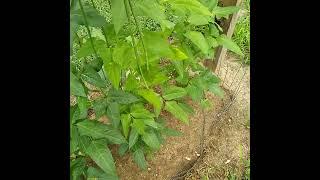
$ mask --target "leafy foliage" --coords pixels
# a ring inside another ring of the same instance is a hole
[[[237,45],[223,35],[219,26],[214,20],[218,18],[226,18],[238,9],[237,7],[219,7],[216,0],[109,0],[107,8],[112,19],[106,19],[102,13],[93,2],[85,3],[80,0],[72,0],[70,15],[71,24],[70,41],[73,50],[71,58],[70,81],[71,95],[76,96],[76,104],[70,107],[70,113],[71,137],[70,142],[71,170],[71,179],[78,179],[82,177],[89,179],[118,179],[113,157],[108,147],[113,144],[117,144],[119,156],[129,152],[139,167],[145,170],[148,165],[144,153],[160,149],[165,136],[180,136],[182,132],[167,128],[161,112],[166,111],[184,123],[189,124],[189,115],[194,113],[193,109],[184,102],[189,97],[205,108],[210,105],[203,92],[209,91],[223,98],[223,92],[219,85],[220,80],[215,74],[201,65],[204,58],[213,57],[215,48],[222,45],[238,54],[242,53]],[[141,19],[154,23],[154,28],[145,28]],[[92,108],[96,117],[89,119],[88,114]],[[99,92],[99,97],[92,99],[92,93]],[[83,30],[87,33],[81,37],[77,34]],[[102,117],[108,118],[105,122],[98,121]],[[96,164],[88,163],[86,159],[91,159]]]

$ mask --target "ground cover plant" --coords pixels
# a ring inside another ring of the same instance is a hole
[[[223,92],[219,85],[220,79],[202,64],[203,59],[214,59],[215,48],[221,45],[238,54],[243,55],[239,47],[231,40],[224,35],[220,26],[216,23],[216,19],[227,18],[233,13],[240,9],[236,7],[219,7],[216,0],[112,0],[98,1],[70,0],[70,49],[72,53],[70,60],[70,85],[71,95],[76,97],[76,103],[70,105],[70,179],[118,179],[113,157],[109,147],[117,144],[119,156],[130,153],[137,164],[144,171],[147,167],[145,156],[158,150],[167,136],[180,135],[178,131],[166,127],[165,120],[161,116],[161,111],[167,111],[183,123],[189,125],[189,115],[193,113],[193,109],[185,102],[186,98],[191,98],[195,103],[200,103],[203,108],[210,107],[210,102],[204,97],[204,92],[209,91],[223,98]],[[102,95],[95,99],[90,98],[91,92],[97,92]],[[95,119],[88,119],[88,113],[93,108]],[[108,122],[98,121],[103,116],[107,116]]]
[[[244,1],[243,2],[242,9],[242,13],[240,13],[240,17],[238,21],[237,22],[234,33],[232,38],[235,43],[239,46],[244,55],[242,58],[240,58],[244,64],[249,65],[250,63],[250,0],[246,0]]]

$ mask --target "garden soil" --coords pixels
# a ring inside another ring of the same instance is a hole
[[[206,93],[206,97],[212,102],[213,107],[209,110],[202,113],[199,105],[189,102],[189,104],[195,109],[195,113],[190,117],[190,126],[184,124],[165,112],[161,113],[169,127],[181,131],[184,135],[176,137],[167,137],[160,150],[147,159],[148,163],[148,170],[144,171],[140,170],[134,162],[129,154],[122,157],[118,155],[118,147],[112,147],[111,150],[114,156],[118,174],[121,180],[163,180],[170,179],[181,171],[189,168],[192,163],[198,158],[200,151],[200,141],[203,117],[207,118],[206,119],[204,150],[204,156],[184,177],[184,179],[201,179],[205,177],[209,179],[225,179],[228,175],[230,169],[237,169],[241,174],[244,170],[244,165],[243,160],[250,158],[249,120],[250,88],[250,76],[249,67],[239,68],[240,64],[232,56],[228,56],[219,70],[219,76],[224,81],[225,95],[223,99],[217,97],[210,93]],[[226,108],[231,101],[232,95],[237,97],[229,108]],[[240,93],[234,93],[239,86]],[[226,112],[217,117],[218,114],[226,110]]]

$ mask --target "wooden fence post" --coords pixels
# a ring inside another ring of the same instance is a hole
[[[215,59],[213,63],[212,60],[207,60],[206,65],[208,67],[214,72],[216,72],[217,67],[219,67],[222,63],[223,62],[226,55],[227,49],[220,46],[221,47],[218,47],[215,53]],[[231,38],[234,31],[234,29],[238,19],[240,10],[238,12],[232,15],[231,19],[227,20],[225,26],[222,27],[228,38]],[[242,1],[243,0],[221,0],[223,6],[240,6]]]

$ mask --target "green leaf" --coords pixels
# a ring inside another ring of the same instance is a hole
[[[220,35],[219,30],[216,25],[212,24],[210,24],[209,27],[210,35],[214,37],[218,37]]]
[[[101,78],[97,71],[92,68],[93,67],[87,66],[84,71],[81,75],[82,80],[87,82],[97,87],[102,87],[100,88],[106,87],[107,84],[106,81]]]
[[[172,63],[174,66],[176,70],[179,75],[179,76],[184,77],[184,71],[185,73],[184,68],[184,66],[182,61],[172,61]]]
[[[89,147],[88,147],[86,152],[95,163],[109,176],[114,177],[111,179],[118,179],[114,162],[114,160],[110,151],[108,147],[102,142],[104,141],[92,141],[92,142]]]
[[[208,19],[206,16],[196,14],[192,14],[188,19],[188,22],[191,24],[196,25],[196,26],[209,24]]]
[[[75,160],[71,161],[70,168],[70,173],[73,180],[76,180],[80,178],[80,177],[83,173],[85,169],[85,162],[86,164],[85,158],[81,157],[77,158]]]
[[[108,23],[106,23],[103,27],[104,32],[106,32],[107,40],[110,46],[111,45],[115,45],[117,42],[118,38],[115,31],[114,24]]]
[[[88,105],[88,101],[86,97],[82,97],[78,96],[77,99],[77,103],[79,108],[80,114],[79,113],[79,118],[82,119],[87,117],[88,107],[89,109]]]
[[[73,52],[72,49],[73,51],[73,43],[75,38],[74,38],[76,35],[77,30],[78,32],[79,26],[79,25],[71,21],[70,22],[70,54],[74,53]]]
[[[140,148],[136,150],[133,154],[133,158],[134,160],[141,169],[146,170],[147,166],[147,162],[146,162],[144,154],[142,149]]]
[[[174,59],[175,60],[183,60],[188,59],[188,56],[178,48],[174,47],[171,48],[175,54]]]
[[[118,33],[124,24],[128,21],[126,12],[125,7],[124,0],[111,0],[111,6],[112,18],[112,22],[113,22],[116,34],[118,34]]]
[[[113,55],[113,61],[120,65],[123,69],[127,68],[128,67],[134,67],[136,63],[135,55],[134,54],[134,50],[132,46],[127,43],[121,43],[119,42],[114,49],[113,52],[112,57]]]
[[[194,86],[198,87],[199,92],[200,91],[204,91],[207,90],[208,86],[208,84],[206,80],[202,77],[201,76],[198,76],[194,77],[191,81],[190,79],[190,84],[192,85],[196,85]]]
[[[177,81],[177,83],[182,85],[185,86],[188,84],[189,80],[189,74],[187,72],[183,72],[183,76],[179,75],[175,80]]]
[[[102,27],[106,22],[105,18],[104,17],[100,15],[98,11],[88,4],[84,4],[83,6],[85,14],[86,14],[88,25],[92,27]],[[83,15],[80,9],[78,7],[77,9],[71,10],[70,19],[70,21],[74,22],[80,25],[85,25],[85,23]]]
[[[167,39],[167,37],[165,37],[163,33],[159,32],[152,32],[146,31],[142,34],[144,34],[143,40],[144,40],[146,48],[148,55],[149,58],[153,59],[157,59],[163,57],[174,57],[174,54],[169,45],[169,43]]]
[[[124,89],[127,91],[131,91],[137,89],[139,86],[139,82],[132,73],[130,73],[127,78],[125,84]]]
[[[142,140],[151,148],[155,150],[158,150],[160,147],[160,143],[156,135],[153,131],[148,131],[150,132],[145,132],[142,136]]]
[[[93,167],[91,165],[87,170],[87,180],[100,180],[109,179],[107,180],[111,179],[109,180],[113,179],[117,179],[116,177],[112,176],[110,176],[105,173],[101,170]]]
[[[71,154],[77,150],[78,148],[79,140],[79,136],[77,127],[76,127],[73,125],[71,125],[70,130],[70,154]]]
[[[220,7],[218,6],[214,8],[212,12],[215,16],[217,16],[218,19],[222,17],[227,18],[228,18],[229,15],[234,13],[238,11],[239,11],[240,8],[236,6]]]
[[[209,11],[212,11],[218,4],[218,0],[201,0],[202,4],[204,4],[207,8],[208,6]]]
[[[95,45],[96,50],[99,57],[101,57],[102,61],[103,59],[103,65],[106,61],[106,63],[112,60],[112,57],[111,48],[106,48],[106,46],[101,46]]]
[[[112,124],[114,128],[118,128],[120,123],[120,108],[118,103],[114,102],[113,102],[109,104],[107,108],[107,114],[108,118],[112,121]]]
[[[96,139],[103,138],[104,138],[108,139],[111,143],[115,144],[119,144],[126,143],[126,141],[125,139],[117,129],[113,129],[113,128],[100,122],[92,120],[85,120],[81,122],[76,124],[78,127],[79,131],[81,135],[90,136]]]
[[[224,94],[224,91],[220,88],[219,84],[212,84],[210,85],[209,86],[209,91],[222,98],[223,98]]]
[[[163,94],[163,98],[166,100],[170,100],[180,98],[186,96],[187,94],[186,90],[183,88],[175,86],[171,86],[166,89],[165,90]]]
[[[133,119],[133,122],[132,127],[137,130],[138,133],[142,135],[145,134],[145,125],[143,119]]]
[[[176,101],[167,101],[165,105],[165,110],[169,112],[176,118],[187,124],[189,124],[188,116],[187,115],[183,110],[177,103]]]
[[[82,45],[76,55],[77,58],[81,58],[89,56],[94,54],[94,51],[92,46],[91,41],[90,39],[87,39]],[[105,41],[98,39],[94,37],[92,37],[92,40],[94,48],[98,51],[98,49],[107,48]]]
[[[148,101],[149,103],[153,105],[154,109],[154,111],[157,117],[159,115],[162,107],[163,102],[162,99],[159,94],[155,93],[153,90],[149,89],[140,89],[142,90],[138,90],[137,94],[138,94]]]
[[[131,120],[131,115],[129,114],[122,114],[121,117],[122,130],[124,135],[126,139],[128,138],[130,126],[132,119]]]
[[[243,56],[243,54],[239,46],[235,43],[229,38],[225,35],[220,35],[222,36],[217,37],[217,41],[219,45],[224,45],[222,46],[228,49],[241,56]]]
[[[173,0],[169,1],[167,0],[171,5],[173,9],[178,10],[182,10],[186,12],[186,10],[189,10],[191,12],[203,15],[210,16],[212,15],[208,9],[207,7],[206,7],[197,0]]]
[[[195,113],[192,107],[187,104],[183,103],[178,103],[178,104],[186,113],[190,114],[194,114]]]
[[[193,42],[204,54],[207,54],[209,49],[209,46],[205,38],[201,32],[193,31],[189,31],[184,35]]]
[[[134,103],[140,101],[137,97],[130,93],[122,91],[123,90],[116,90],[112,89],[114,90],[110,90],[108,95],[108,99],[112,102],[116,102],[120,104],[129,104]]]
[[[218,46],[219,45],[216,39],[210,36],[209,36],[207,37],[206,38],[206,39],[210,48],[214,48]]]
[[[107,129],[106,125],[103,124],[97,121],[93,120],[85,120],[76,124],[79,130],[79,132],[81,135],[82,136],[89,136],[95,138],[104,138],[105,136],[105,132]]]
[[[209,69],[205,70],[205,71],[201,73],[200,77],[202,81],[200,82],[207,84],[205,87],[208,87],[206,86],[213,83],[214,84],[220,83],[220,81],[221,81],[219,77],[210,70]]]
[[[74,124],[75,120],[77,117],[79,113],[79,109],[78,104],[74,104],[76,105],[70,106],[70,112],[69,110],[70,114],[69,113],[70,117],[69,115],[70,118],[70,125]]]
[[[206,109],[212,108],[212,103],[207,99],[201,99],[200,103],[201,107],[201,108]]]
[[[143,73],[146,81],[149,87],[151,87],[155,85],[163,84],[164,82],[168,80],[168,78],[166,74],[164,73],[163,69],[160,68],[158,64],[152,64],[149,66],[149,70],[146,69],[146,66],[143,67],[142,70]]]
[[[98,119],[106,113],[107,107],[107,103],[106,99],[98,99],[94,101],[93,102],[93,108],[95,112],[96,119]]]
[[[83,86],[82,83],[81,84],[79,80],[71,71],[70,73],[70,90],[71,95],[86,97],[86,94]]]
[[[203,90],[198,87],[194,85],[188,85],[186,88],[187,91],[189,96],[193,99],[191,100],[198,101],[203,97]]]
[[[109,140],[112,144],[118,144],[127,143],[126,139],[124,137],[118,129],[110,129],[105,132],[106,134],[105,138]]]
[[[81,152],[86,152],[86,150],[89,146],[91,142],[90,138],[87,136],[79,136],[78,143],[79,148]]]
[[[121,144],[119,148],[119,155],[122,156],[125,154],[128,149],[129,145],[128,147],[128,144],[124,143],[126,144]]]
[[[145,109],[143,105],[139,106],[141,105],[133,105],[131,108],[130,113],[134,118],[139,119],[137,118],[141,119],[152,118],[152,120],[155,116],[155,115],[146,109]]]
[[[88,65],[92,68],[97,72],[98,72],[102,69],[103,63],[103,62],[102,58],[98,57],[96,58],[94,58],[91,62],[90,61]]]
[[[136,129],[134,128],[132,128],[130,132],[129,141],[129,149],[131,149],[136,143],[138,141],[139,135]]]
[[[145,119],[140,119],[143,120],[144,124],[145,124],[156,129],[162,128],[161,127],[161,125],[159,123],[155,122],[156,121],[152,118],[149,118]]]
[[[138,13],[136,14],[141,15],[139,14],[149,17],[154,20],[161,24],[166,18],[165,14],[164,13],[164,8],[157,3],[156,1],[152,0],[140,0],[142,1],[137,1],[136,4],[137,9]]]
[[[119,89],[119,85],[121,77],[121,67],[117,64],[115,62],[109,61],[105,61],[103,67],[106,73],[106,74],[114,88],[117,89]]]

